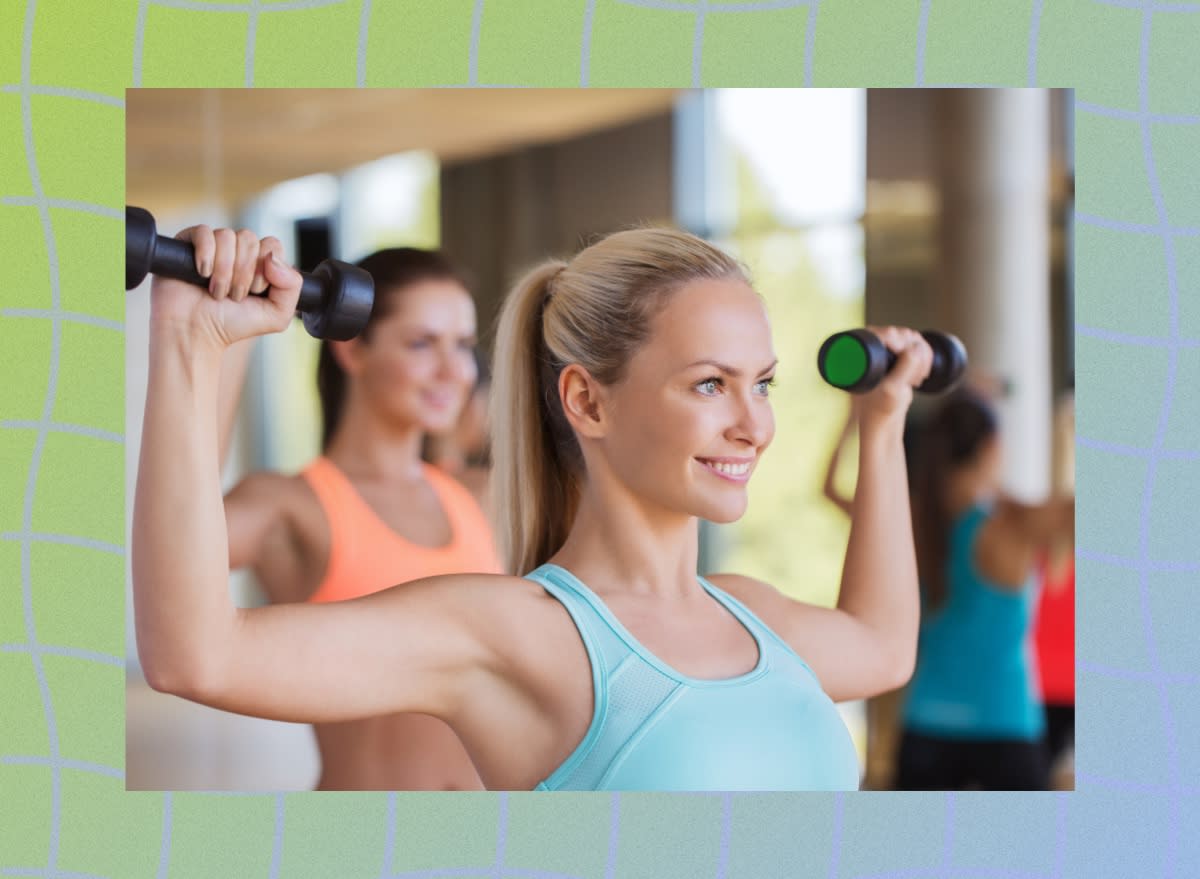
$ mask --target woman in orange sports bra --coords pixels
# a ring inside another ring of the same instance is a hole
[[[476,380],[474,303],[457,271],[439,253],[396,247],[375,253],[358,263],[376,280],[376,304],[362,336],[347,342],[322,342],[317,378],[324,418],[321,455],[296,476],[262,471],[245,477],[224,498],[231,568],[251,567],[272,604],[337,602],[356,598],[416,579],[451,573],[499,573],[501,565],[486,518],[472,494],[458,481],[419,458],[423,435],[452,429]],[[481,789],[480,778],[461,743],[446,723],[426,714],[390,714],[358,720],[313,725],[322,763],[318,789],[352,790]],[[234,375],[244,364],[244,349],[226,366]],[[222,399],[227,431],[235,397]]]

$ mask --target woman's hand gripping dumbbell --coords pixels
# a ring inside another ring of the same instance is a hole
[[[295,308],[311,336],[336,340],[347,340],[359,334],[369,317],[374,297],[373,279],[359,267],[327,258],[311,273],[297,273],[302,280]],[[206,227],[193,227],[181,233],[181,238],[168,238],[157,234],[153,215],[141,208],[126,206],[126,290],[137,287],[148,273],[181,281],[209,289],[212,275],[219,267],[198,262],[193,235],[213,236],[214,232]],[[228,295],[236,299],[247,293],[261,295],[267,291],[267,279],[256,270],[247,283],[224,290],[210,290],[218,299]],[[238,254],[238,265],[233,269],[245,271],[244,258],[256,261],[260,245],[278,257],[280,252],[278,239],[266,238],[260,242],[254,238],[254,254]],[[200,259],[212,259],[206,252]]]
[[[897,356],[870,330],[860,328],[837,333],[827,338],[820,348],[818,355],[818,369],[825,381],[835,387],[854,393],[865,393],[876,387],[897,362]],[[920,333],[932,349],[933,359],[929,375],[916,391],[927,393],[940,393],[954,387],[962,377],[967,363],[967,354],[964,346],[954,335],[928,330]]]

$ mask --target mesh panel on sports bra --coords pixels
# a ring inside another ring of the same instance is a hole
[[[682,685],[667,677],[630,651],[608,678],[607,709],[594,745],[574,769],[567,774],[555,787],[561,790],[594,790],[617,756],[637,731]]]

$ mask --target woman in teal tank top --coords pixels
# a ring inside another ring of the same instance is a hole
[[[152,361],[134,516],[133,574],[139,653],[151,685],[222,709],[298,722],[333,722],[393,712],[429,713],[452,726],[489,789],[852,790],[860,783],[856,755],[835,703],[895,689],[909,679],[915,658],[919,604],[902,433],[913,390],[929,373],[933,353],[917,331],[895,327],[873,328],[898,360],[877,388],[860,398],[858,482],[837,607],[824,608],[792,600],[770,585],[731,573],[697,577],[699,520],[733,522],[746,510],[748,482],[775,433],[769,393],[777,361],[765,307],[738,261],[698,237],[670,229],[634,229],[609,235],[566,261],[550,260],[521,279],[504,303],[496,336],[490,420],[494,428],[492,498],[507,575],[458,574],[410,582],[354,601],[236,610],[228,604],[226,549],[211,412],[222,346],[289,325],[299,280],[248,236],[197,228],[180,233],[214,269],[213,291],[156,278],[153,294]],[[268,279],[270,298],[230,295],[230,264]]]
[[[1042,790],[1048,785],[1047,766],[1042,748],[1043,718],[1038,699],[1035,658],[1030,638],[1035,598],[1035,565],[1041,549],[1058,534],[1073,529],[1073,500],[1054,498],[1039,506],[1022,505],[999,494],[1001,442],[996,415],[984,397],[960,390],[946,398],[924,423],[916,442],[914,482],[914,524],[922,591],[922,613],[916,669],[903,705],[904,729],[899,751],[897,786],[903,789],[952,789],[975,786],[987,789]]]

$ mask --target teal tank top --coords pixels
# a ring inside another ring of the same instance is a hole
[[[536,786],[535,790],[857,790],[861,771],[853,742],[836,706],[823,691],[810,667],[743,604],[700,577],[701,586],[745,626],[758,644],[759,660],[754,669],[737,677],[715,680],[693,679],[678,673],[645,649],[617,619],[597,595],[564,568],[546,564],[527,575],[564,605],[579,631],[591,665],[594,700],[593,717],[583,740],[553,773]]]
[[[947,597],[942,607],[931,613],[922,612],[916,667],[905,703],[905,725],[916,732],[941,737],[972,739],[1035,739],[1043,735],[1044,719],[1036,693],[1036,671],[1030,632],[1037,591],[1029,583],[1019,591],[1006,590],[984,579],[975,568],[973,556],[978,533],[991,512],[985,506],[970,507],[951,527],[946,573]]]

